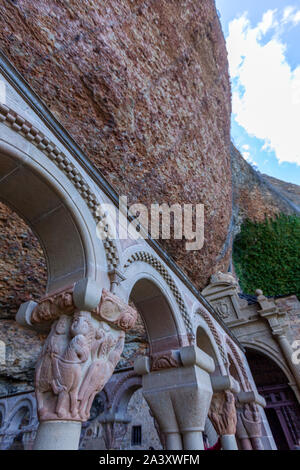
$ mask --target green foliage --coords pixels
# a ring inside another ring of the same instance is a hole
[[[254,294],[256,289],[262,289],[265,295],[270,296],[290,294],[296,294],[300,299],[300,217],[293,215],[286,215],[282,214],[273,219],[267,219],[261,223],[252,222],[248,220],[243,223],[240,234],[238,234],[235,240],[233,250],[233,259],[242,290],[246,293],[250,294]]]

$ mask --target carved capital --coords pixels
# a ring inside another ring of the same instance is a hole
[[[155,371],[165,369],[182,367],[182,363],[180,359],[179,351],[169,350],[171,351],[166,351],[164,352],[151,355],[151,371]]]
[[[38,313],[49,311],[59,317],[52,325],[51,331],[45,343],[36,367],[35,384],[38,406],[38,412],[40,420],[63,420],[84,421],[89,418],[90,410],[95,395],[102,389],[113,373],[123,351],[125,334],[124,330],[133,325],[135,317],[130,307],[130,321],[124,313],[124,309],[127,312],[123,302],[118,302],[119,314],[115,320],[118,328],[104,321],[100,321],[92,316],[91,312],[76,311],[73,316],[61,314],[61,308],[65,301],[60,297],[58,301],[44,303]],[[71,296],[67,298],[67,307],[72,307]],[[124,323],[119,320],[125,318]]]
[[[236,413],[235,400],[233,393],[229,391],[224,391],[226,392],[216,393],[213,395],[208,415],[216,431],[219,436],[228,435],[235,435],[236,431],[237,417]]]
[[[100,302],[96,308],[91,310],[92,315],[96,317],[100,321],[105,321],[114,327],[125,331],[130,329],[134,326],[137,316],[136,310],[128,305],[111,292],[103,288]],[[76,304],[74,300],[74,285],[63,290],[41,299],[33,310],[31,316],[30,321],[32,325],[55,321],[62,315],[73,315],[76,310]]]
[[[136,310],[125,303],[115,295],[109,291],[103,288],[102,293],[101,301],[96,309],[92,311],[92,314],[96,316],[100,320],[105,321],[115,327],[121,329],[125,331],[131,329],[134,325],[137,318],[137,314]]]
[[[32,312],[30,320],[31,324],[38,324],[46,322],[51,322],[57,319],[62,315],[70,315],[74,313],[76,308],[74,303],[73,296],[73,290],[74,286],[71,286],[62,291],[52,295],[42,298]]]
[[[256,403],[253,402],[245,405],[243,410],[241,414],[241,420],[249,438],[259,438],[262,436],[262,432],[261,425],[262,425],[260,413]]]

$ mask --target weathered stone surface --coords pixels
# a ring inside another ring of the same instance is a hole
[[[139,313],[134,327],[130,331],[126,333],[124,350],[123,351],[119,362],[116,369],[120,369],[133,366],[134,362],[136,358],[142,355],[146,355],[148,351],[148,342],[147,335],[143,321]]]
[[[36,237],[22,219],[4,204],[0,203],[0,320],[4,318],[14,318],[17,311],[21,303],[30,300],[39,298],[45,291],[46,286],[47,274],[45,259],[39,243]]]
[[[262,222],[266,217],[272,217],[281,212],[288,214],[296,213],[296,207],[292,206],[297,203],[287,194],[291,192],[295,196],[300,191],[300,187],[278,180],[275,188],[273,179],[261,174],[251,167],[232,143],[231,148],[232,176],[233,192],[233,222],[231,226],[232,235],[237,233],[244,219],[248,218],[253,221]]]
[[[300,186],[295,184],[289,183],[278,179],[265,174],[261,176],[267,181],[275,188],[279,191],[291,201],[298,206],[300,211]]]
[[[111,0],[81,2],[74,0],[63,2],[56,0],[34,2],[30,0],[20,0],[0,4],[0,45],[6,54],[59,120],[80,145],[97,168],[101,170],[119,193],[128,195],[130,202],[157,203],[205,203],[205,246],[200,252],[185,252],[185,242],[162,244],[200,288],[207,283],[225,241],[231,213],[231,178],[229,153],[230,133],[230,90],[225,43],[213,0],[149,1]],[[228,260],[222,256],[220,269],[226,269]]]
[[[1,365],[0,380],[0,395],[3,396],[14,393],[27,391],[33,388],[34,371],[37,360],[40,353],[44,337],[31,330],[22,327],[13,320],[0,320],[0,340],[5,343],[5,364]]]

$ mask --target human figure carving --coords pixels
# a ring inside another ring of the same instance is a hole
[[[213,396],[208,416],[212,422],[215,429],[219,436],[226,435],[235,435],[236,431],[237,418],[235,404],[235,400],[234,396],[231,391],[226,390],[225,392],[219,393],[215,393]]]
[[[104,323],[102,323],[96,333],[94,342],[92,346],[92,352],[93,360],[85,376],[80,389],[78,397],[81,403],[80,408],[80,415],[82,419],[88,419],[91,406],[95,396],[104,386],[111,376],[120,358],[124,345],[125,335],[124,331],[119,331],[115,330],[115,335],[112,329]]]
[[[70,332],[73,337],[69,343],[62,358],[58,356],[57,367],[57,372],[55,376],[55,387],[54,391],[58,396],[56,411],[58,418],[68,417],[70,412],[73,418],[77,418],[78,408],[78,391],[82,375],[81,364],[88,360],[91,349],[91,345],[94,334],[94,329],[88,317],[89,314],[81,313],[75,317],[70,328]]]
[[[41,355],[37,363],[35,379],[35,385],[38,407],[38,412],[41,419],[47,411],[44,406],[44,394],[48,392],[54,392],[55,388],[54,384],[56,373],[56,367],[57,358],[63,354],[67,344],[68,334],[69,320],[67,316],[63,315],[53,324],[52,329],[43,347]]]
[[[258,450],[262,450],[263,448],[261,441],[262,431],[261,424],[262,426],[261,416],[258,408],[256,403],[250,403],[245,405],[243,413],[241,414],[241,418],[244,426],[251,441],[254,449]]]

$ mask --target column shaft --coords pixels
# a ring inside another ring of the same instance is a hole
[[[184,450],[204,450],[203,438],[202,433],[201,431],[189,431],[183,433],[183,436]]]
[[[174,433],[166,433],[166,449],[169,450],[182,450],[183,446],[182,445],[182,439],[180,433]]]
[[[45,421],[40,423],[33,448],[33,450],[77,450],[78,448],[81,430],[81,423],[73,421]]]
[[[236,439],[234,435],[222,435],[221,438],[222,449],[225,450],[238,450]]]

